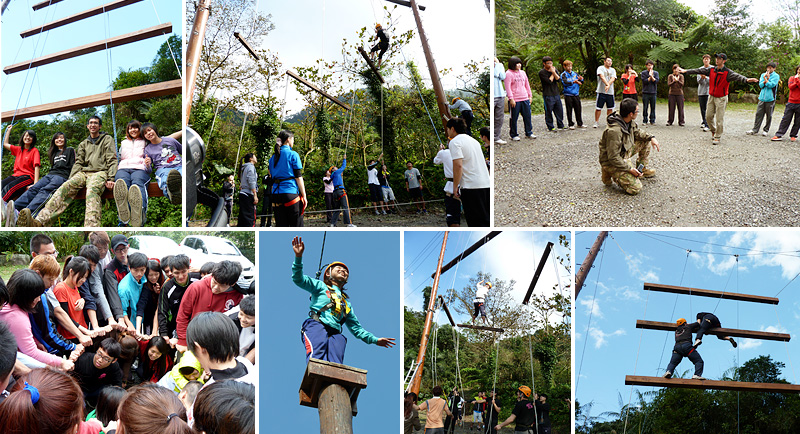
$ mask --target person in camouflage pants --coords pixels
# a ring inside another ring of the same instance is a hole
[[[632,99],[625,99],[620,105],[620,113],[615,112],[608,116],[606,128],[599,143],[599,160],[601,167],[602,180],[605,185],[611,185],[614,181],[628,194],[637,195],[643,187],[639,177],[655,177],[655,170],[649,167],[650,145],[660,152],[659,144],[655,137],[645,132],[639,128],[635,120],[639,113],[638,102]],[[635,166],[631,164],[630,158],[635,154],[637,155],[637,162]],[[644,166],[641,172],[637,169],[640,164]]]
[[[30,209],[24,209],[20,211],[17,226],[24,227],[32,227],[49,226],[51,221],[63,213],[76,197],[80,189],[86,187],[86,207],[83,225],[87,227],[99,227],[101,222],[101,196],[106,188],[113,188],[117,165],[116,147],[113,138],[109,135],[100,131],[102,122],[98,116],[92,116],[88,122],[89,136],[79,144],[76,150],[76,159],[69,178],[66,182],[59,187],[37,216],[33,219]]]

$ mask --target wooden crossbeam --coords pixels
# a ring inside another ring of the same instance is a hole
[[[686,388],[691,389],[742,391],[762,392],[785,393],[800,393],[800,385],[779,383],[765,383],[730,381],[706,380],[698,380],[675,378],[667,379],[660,377],[638,376],[625,376],[625,385],[631,385],[661,387]]]
[[[42,9],[53,4],[60,2],[64,0],[46,0],[39,3],[33,5],[32,8],[35,11]]]
[[[761,303],[777,305],[780,302],[778,298],[737,293],[709,290],[651,283],[644,283],[644,290],[672,293],[679,294],[694,295],[706,297],[727,299],[741,301]]]
[[[2,71],[8,74],[23,71],[31,68],[52,63],[63,60],[68,59],[114,47],[171,33],[173,28],[170,22],[118,36],[105,40],[95,42],[81,46],[46,55],[36,59],[30,60],[5,67]]]
[[[19,33],[21,37],[24,38],[38,34],[42,32],[47,31],[97,15],[142,1],[144,0],[115,0],[110,3],[100,6],[48,23],[43,26],[32,28]]]
[[[791,335],[783,333],[776,333],[757,331],[722,328],[710,329],[707,334],[718,336],[729,336],[756,339],[780,341],[790,342]],[[677,329],[677,324],[670,322],[662,322],[641,320],[637,320],[636,324],[636,328],[667,331],[673,331]]]
[[[239,32],[234,32],[234,35],[240,42],[251,55],[257,60],[259,60],[259,56],[256,54],[254,50],[247,41],[243,38]]]
[[[381,82],[381,83],[385,83],[385,81],[378,69],[369,57],[369,56],[363,47],[359,46],[358,50],[365,60],[370,68],[377,76]]]
[[[3,111],[0,117],[0,122],[7,122],[13,119],[17,120],[58,113],[66,112],[84,108],[100,106],[110,104],[111,100],[108,91],[100,94],[70,99],[46,104],[24,108],[16,110]],[[111,92],[111,96],[115,103],[138,100],[168,95],[181,94],[182,90],[182,80],[178,79],[159,83],[118,90]]]
[[[410,1],[402,0],[385,0],[387,1],[391,3],[392,3],[408,7],[412,7]],[[426,7],[424,6],[419,5],[418,8],[420,10],[425,11]]]
[[[438,298],[441,302],[449,321],[454,328],[456,325],[452,316],[442,296],[440,294]]]
[[[465,324],[457,324],[458,327],[474,329],[490,331],[503,333],[505,329],[492,327],[484,326],[480,326]]]
[[[301,83],[337,104],[346,110],[350,111],[350,106],[340,101],[336,98],[314,85],[306,80],[300,76],[295,72],[291,70],[287,70],[285,73],[297,81]]]
[[[540,261],[535,272],[528,290],[523,300],[522,304],[528,305],[533,292],[542,272],[547,259],[550,255],[551,250],[554,245],[552,242],[548,242],[544,250]]]

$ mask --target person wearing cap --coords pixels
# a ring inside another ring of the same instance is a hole
[[[349,276],[349,270],[345,264],[340,262],[333,262],[324,269],[322,281],[304,275],[302,257],[305,247],[301,237],[293,237],[292,244],[295,258],[292,268],[292,280],[297,286],[311,294],[311,304],[308,318],[304,320],[301,331],[301,338],[306,350],[307,362],[311,358],[343,364],[346,344],[346,339],[342,334],[342,327],[346,326],[355,337],[367,343],[389,348],[395,345],[394,338],[377,337],[363,328],[355,314],[344,290]]]
[[[330,226],[334,227],[337,225],[340,213],[340,209],[343,214],[344,222],[347,227],[356,227],[351,221],[349,202],[346,191],[343,184],[343,172],[346,167],[346,155],[343,159],[341,167],[331,166],[329,169],[334,188],[333,200],[334,200],[332,220]]]
[[[474,323],[476,317],[480,314],[485,325],[487,324],[487,315],[485,309],[485,299],[489,291],[493,286],[491,282],[479,281],[476,286],[477,288],[476,294],[473,302],[475,310],[472,316],[472,322]]]
[[[106,266],[103,272],[103,288],[112,314],[117,322],[124,322],[124,314],[121,299],[119,295],[118,288],[119,284],[122,280],[130,271],[128,264],[128,251],[129,243],[127,237],[121,234],[118,234],[111,238],[110,246],[114,257]]]
[[[371,48],[370,52],[372,57],[374,58],[374,53],[379,51],[376,67],[380,68],[382,57],[389,48],[389,38],[383,29],[381,24],[376,24],[375,28],[376,34],[373,38],[373,40],[378,40],[377,44]]]
[[[467,130],[467,134],[471,135],[471,126],[474,119],[474,115],[472,110],[469,104],[460,97],[454,97],[452,100],[450,105],[448,106],[450,110],[459,110],[460,114],[459,116],[466,122]]]
[[[515,421],[515,432],[520,432],[528,434],[535,434],[537,421],[536,414],[536,407],[534,403],[530,401],[531,389],[527,386],[521,386],[516,390],[517,397],[517,401],[511,415],[503,422],[495,426],[495,430],[499,430]]]
[[[695,372],[691,379],[706,380],[702,376],[704,363],[695,346],[692,345],[692,333],[697,332],[700,328],[700,323],[687,323],[683,317],[676,321],[677,327],[675,334],[675,343],[670,361],[662,378],[672,378],[674,370],[684,357],[688,357],[690,361],[694,364]]]
[[[702,337],[714,328],[721,328],[721,321],[713,313],[701,312],[696,315],[697,322],[700,326],[697,332],[694,347],[696,347],[702,344]],[[727,336],[717,335],[718,340],[728,340],[735,349],[738,346],[733,337]]]
[[[549,415],[551,408],[550,404],[547,403],[547,394],[533,394],[536,413],[538,432],[540,434],[550,434],[551,430],[551,423]]]
[[[682,74],[699,74],[709,77],[709,97],[708,106],[706,112],[706,121],[712,134],[712,144],[718,145],[724,128],[724,117],[727,104],[730,82],[751,83],[759,82],[757,78],[748,78],[731,70],[725,66],[727,59],[726,53],[717,53],[715,61],[716,67],[704,67],[688,70],[682,68],[678,68],[678,72]]]

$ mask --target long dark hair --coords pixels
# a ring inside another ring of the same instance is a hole
[[[64,132],[58,132],[53,135],[48,152],[48,158],[52,167],[53,163],[54,165],[54,161],[56,154],[60,151],[55,143],[55,141],[59,136],[63,137],[65,141],[64,146],[64,150],[66,150],[66,138]]]
[[[62,278],[65,279],[69,277],[69,272],[73,270],[76,275],[76,280],[83,276],[87,277],[91,269],[91,265],[87,259],[79,256],[70,256],[66,258],[64,267],[62,271]]]
[[[276,142],[274,146],[274,158],[275,158],[274,162],[276,165],[280,158],[280,147],[288,142],[289,138],[293,137],[293,132],[286,130],[282,130],[278,135]]]
[[[139,136],[136,138],[144,140],[143,135],[142,127],[141,123],[137,120],[134,119],[127,124],[125,130],[125,134],[128,139],[132,141],[136,140],[130,136],[129,131],[130,127],[135,127],[139,129]]]
[[[164,283],[164,277],[160,263],[156,260],[152,259],[148,261],[145,276],[145,285],[152,290],[152,286],[149,281],[148,278],[149,273],[153,271],[157,272],[160,275],[157,282],[162,288]]]
[[[28,134],[32,139],[31,149],[35,148],[37,144],[37,136],[34,130],[25,130],[21,136],[20,137],[19,143],[19,147],[24,150],[25,149],[24,138],[24,134]]]
[[[128,392],[120,386],[105,386],[101,391],[97,402],[96,413],[97,418],[105,427],[110,421],[118,419],[118,410],[120,402],[124,399]]]
[[[139,354],[143,377],[142,381],[149,381],[154,372],[159,379],[166,374],[171,367],[169,360],[171,356],[170,352],[171,348],[164,338],[160,336],[155,336],[150,339],[145,347],[141,350]],[[161,353],[161,357],[153,362],[149,360],[148,352],[153,346]]]

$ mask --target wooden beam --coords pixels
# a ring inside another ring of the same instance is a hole
[[[23,71],[31,68],[52,63],[63,60],[68,59],[114,47],[171,33],[172,29],[171,23],[166,23],[134,32],[118,36],[105,40],[99,41],[74,48],[46,55],[36,59],[30,60],[5,67],[2,71],[8,74]]]
[[[309,361],[299,390],[300,404],[309,407],[318,408],[320,395],[326,386],[332,384],[337,384],[343,387],[348,391],[353,409],[353,415],[355,416],[357,412],[357,408],[355,404],[359,394],[360,390],[367,387],[367,370],[312,358]]]
[[[550,255],[551,250],[554,245],[552,242],[548,242],[544,250],[540,261],[535,272],[528,290],[523,300],[522,304],[528,305],[533,292],[543,270],[545,263]]]
[[[485,326],[478,326],[466,324],[458,324],[458,327],[474,329],[481,330],[504,333],[504,329],[500,328],[491,327]]]
[[[19,33],[21,37],[24,38],[38,34],[42,32],[47,31],[97,15],[142,1],[144,0],[117,0],[104,5],[100,6],[48,23],[43,26],[32,28]]]
[[[370,68],[377,76],[381,82],[381,83],[385,83],[384,79],[375,65],[369,57],[369,56],[363,47],[359,46],[358,50],[365,60]]]
[[[234,32],[234,35],[246,49],[256,60],[259,60],[259,57],[255,52],[248,42],[243,38],[239,32]]]
[[[780,341],[790,342],[791,335],[782,333],[776,333],[756,331],[722,328],[710,329],[707,334],[718,336],[729,336],[756,339]],[[673,331],[677,329],[677,324],[669,322],[661,322],[641,320],[637,320],[636,324],[636,328],[667,331]]]
[[[441,302],[449,321],[453,327],[457,327],[452,316],[442,296],[440,294],[438,298]]]
[[[644,290],[672,293],[679,294],[694,295],[706,297],[727,299],[741,301],[761,303],[777,305],[780,299],[774,297],[770,297],[718,291],[676,286],[651,283],[644,283]]]
[[[21,109],[2,112],[0,122],[7,122],[13,119],[17,120],[52,114],[66,112],[91,107],[106,105],[112,103],[108,91],[100,94],[70,99]],[[180,94],[182,90],[182,80],[178,79],[159,83],[112,91],[111,95],[115,103],[138,100],[168,95]]]
[[[301,83],[315,91],[319,93],[333,102],[337,104],[346,110],[350,111],[350,106],[340,101],[326,92],[301,77],[295,72],[291,70],[287,70],[285,73],[297,81]]]
[[[480,239],[472,245],[465,250],[455,258],[442,267],[441,272],[443,274],[462,260],[468,256],[473,253],[479,248],[488,242],[501,233],[501,231],[492,231],[485,236]],[[430,276],[434,278],[435,273]]]
[[[662,377],[636,376],[626,376],[625,381],[625,385],[683,388],[693,389],[739,391],[783,393],[800,393],[800,385],[777,383],[765,383],[730,381],[706,380],[697,380],[676,378],[666,379]]]
[[[35,11],[42,9],[53,4],[60,2],[64,0],[46,0],[39,3],[33,5],[32,8]]]
[[[408,7],[412,7],[410,1],[400,0],[385,0],[387,1],[391,3],[392,3]],[[420,5],[418,6],[419,10],[425,11],[426,7]]]

